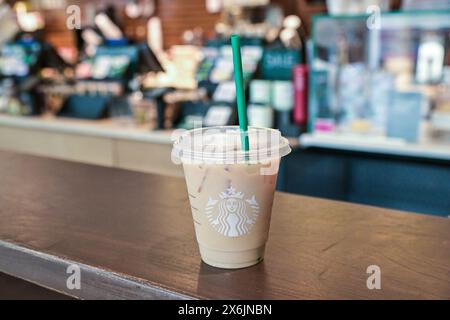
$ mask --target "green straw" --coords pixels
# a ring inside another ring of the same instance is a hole
[[[245,99],[244,84],[242,67],[241,50],[240,39],[239,35],[231,35],[231,42],[233,54],[234,74],[236,89],[237,102],[238,114],[238,118],[241,134],[241,143],[243,151],[249,151],[248,126],[247,115],[247,111]]]

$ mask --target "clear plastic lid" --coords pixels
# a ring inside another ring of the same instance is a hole
[[[277,158],[280,158],[290,153],[291,149],[287,139],[281,136],[280,132],[274,129],[255,127],[250,127],[247,133],[250,147],[248,151],[243,151],[241,143],[242,134],[238,126],[221,126],[217,127],[200,128],[187,131],[175,138],[172,154],[172,160],[176,163],[216,163],[223,164],[248,163],[265,163]]]

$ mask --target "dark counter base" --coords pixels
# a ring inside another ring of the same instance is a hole
[[[284,161],[278,189],[286,192],[376,206],[409,211],[446,217],[450,215],[450,163],[446,161],[430,160],[396,156],[385,156],[368,153],[316,148],[295,149]]]
[[[56,292],[39,286],[24,280],[14,277],[8,275],[0,272],[0,300],[72,300],[73,298]]]

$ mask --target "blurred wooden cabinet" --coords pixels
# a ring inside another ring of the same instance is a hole
[[[20,127],[6,126],[0,125],[0,150],[6,150],[60,159],[85,163],[134,170],[144,172],[175,176],[183,176],[181,165],[180,167],[171,162],[171,152],[172,146],[168,143],[159,143],[135,141],[131,139],[121,139],[81,134],[64,133],[42,129],[28,129]]]
[[[115,166],[120,168],[134,170],[143,172],[161,174],[166,175],[183,177],[182,167],[172,163],[171,158],[172,144],[165,144],[142,142],[126,140],[115,140]]]
[[[36,129],[30,129],[0,126],[0,149],[21,152],[35,155],[46,156],[54,158],[107,166],[113,166],[113,141],[110,139],[101,138],[83,135],[68,134]]]

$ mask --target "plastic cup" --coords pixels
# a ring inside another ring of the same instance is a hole
[[[207,264],[215,267],[231,269],[251,266],[263,260],[268,235],[275,188],[281,157],[287,155],[291,150],[287,139],[282,137],[279,130],[250,127],[248,131],[250,151],[241,150],[241,133],[238,126],[224,126],[190,130],[178,137],[174,143],[172,159],[183,166],[198,245],[202,259]]]

